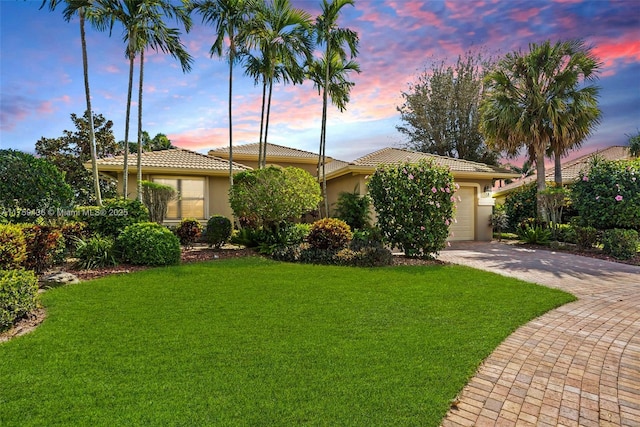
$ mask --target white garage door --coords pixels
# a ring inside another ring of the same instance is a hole
[[[476,187],[460,187],[456,193],[461,199],[457,204],[456,220],[449,229],[455,235],[448,240],[475,240],[475,199]]]

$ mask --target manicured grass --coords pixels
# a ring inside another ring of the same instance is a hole
[[[570,294],[459,266],[403,267],[372,269],[282,264],[255,257],[155,269],[128,275],[109,277],[49,291],[42,296],[49,316],[35,332],[0,345],[0,426],[56,425],[175,425],[268,426],[318,425],[367,426],[438,426],[450,403],[480,363],[513,329],[550,309],[572,300]]]

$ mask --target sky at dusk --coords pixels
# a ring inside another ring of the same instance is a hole
[[[483,0],[356,0],[355,7],[345,7],[339,25],[356,30],[360,38],[358,61],[362,72],[351,77],[356,84],[344,114],[330,106],[328,118],[327,155],[347,162],[386,146],[402,146],[407,140],[396,129],[401,119],[396,107],[402,103],[401,92],[408,90],[408,84],[435,59],[454,62],[459,54],[478,48],[498,56],[516,50],[528,51],[528,44],[582,37],[603,63],[598,83],[603,120],[594,133],[572,157],[609,145],[627,145],[628,135],[637,133],[640,128],[640,0]],[[82,114],[86,107],[82,74],[82,63],[78,19],[64,22],[61,7],[53,12],[39,8],[41,1],[0,0],[0,147],[34,152],[36,141],[42,137],[59,138],[65,129],[74,130],[69,114]],[[146,52],[143,110],[143,128],[151,134],[164,133],[178,146],[202,152],[228,144],[227,97],[228,65],[224,60],[208,55],[214,36],[213,29],[202,25],[196,14],[191,32],[183,35],[183,42],[195,60],[191,73],[183,73],[178,63],[167,54]],[[116,25],[111,37],[86,26],[93,110],[113,121],[115,140],[123,140],[128,78],[128,62],[125,57],[121,26]],[[274,86],[268,142],[318,152],[322,100],[311,83],[295,86]],[[242,67],[236,67],[234,78],[234,145],[257,142],[260,122],[261,88],[243,74]],[[320,11],[320,0],[293,0],[294,5],[306,10],[315,17]],[[137,133],[136,103],[132,108],[130,140],[135,140]]]

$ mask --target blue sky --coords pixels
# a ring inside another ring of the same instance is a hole
[[[583,38],[603,63],[598,83],[603,120],[592,136],[570,158],[605,146],[626,144],[628,135],[640,130],[640,2],[633,0],[525,0],[447,0],[427,1],[405,0],[356,0],[356,7],[346,7],[340,24],[359,32],[361,74],[353,76],[355,86],[346,112],[340,114],[334,107],[329,110],[327,155],[348,161],[386,146],[401,146],[406,140],[395,128],[400,122],[396,107],[402,103],[401,94],[418,73],[429,67],[433,59],[454,61],[459,54],[476,48],[498,55],[517,50],[528,51],[528,44],[572,38]],[[73,129],[70,113],[82,114],[85,108],[78,19],[64,22],[61,7],[58,11],[39,10],[40,1],[0,0],[0,147],[33,152],[39,137],[60,137],[64,129]],[[194,16],[194,29],[182,39],[195,60],[192,71],[185,75],[172,57],[151,51],[146,54],[143,111],[143,128],[151,134],[164,133],[178,146],[202,152],[228,144],[227,115],[228,63],[207,54],[214,38],[213,29],[202,25],[199,16]],[[87,27],[93,110],[114,122],[114,133],[117,140],[123,140],[128,73],[121,28],[116,26],[111,37]],[[322,100],[310,82],[297,86],[274,87],[269,142],[318,152]],[[261,89],[237,67],[234,79],[234,144],[257,142],[259,132]],[[316,15],[319,11],[319,0],[294,0],[294,5]],[[137,117],[132,114],[130,139],[136,138]]]

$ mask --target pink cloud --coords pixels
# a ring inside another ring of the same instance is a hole
[[[106,72],[108,73],[115,74],[120,73],[120,69],[116,66],[114,65],[108,65],[105,69]]]
[[[510,13],[510,17],[514,20],[518,22],[528,22],[535,18],[539,16],[542,10],[538,8],[532,8],[528,9],[515,10]]]

